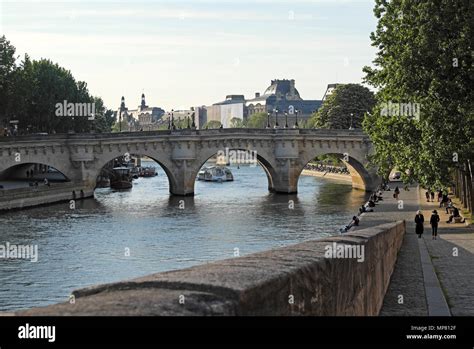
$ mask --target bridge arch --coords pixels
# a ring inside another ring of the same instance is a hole
[[[96,186],[97,178],[99,177],[100,173],[107,164],[112,161],[123,156],[127,153],[132,157],[147,157],[151,159],[159,165],[163,170],[167,176],[169,185],[169,189],[172,194],[173,191],[178,185],[177,181],[174,174],[172,170],[171,171],[172,166],[167,159],[154,152],[140,151],[130,151],[128,152],[118,152],[110,154],[101,157],[97,160],[97,164],[94,168],[90,176],[91,186],[93,190]]]
[[[275,180],[277,177],[277,173],[275,169],[274,164],[268,159],[272,159],[272,155],[267,153],[267,151],[255,149],[250,150],[243,147],[228,146],[230,147],[219,148],[221,149],[213,148],[207,149],[199,153],[199,155],[195,161],[195,165],[191,172],[191,176],[193,179],[197,178],[198,172],[205,164],[209,159],[223,151],[223,152],[228,151],[228,152],[235,151],[250,152],[254,151],[255,153],[257,163],[261,166],[265,173],[267,177],[268,183],[268,190],[272,192],[275,190]]]
[[[375,190],[379,182],[375,173],[375,169],[368,169],[368,161],[365,154],[359,150],[347,151],[346,152],[334,151],[324,149],[320,149],[309,153],[304,157],[302,159],[300,173],[303,171],[307,164],[316,158],[325,155],[333,155],[339,158],[346,166],[350,174],[352,181],[352,187],[357,189],[369,191]]]
[[[16,180],[25,181],[42,180],[46,178],[51,181],[55,181],[66,182],[70,180],[65,170],[61,170],[49,164],[42,163],[36,162],[23,162],[21,163],[17,163],[12,166],[6,168],[0,169],[0,180]]]

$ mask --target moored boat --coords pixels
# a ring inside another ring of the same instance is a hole
[[[114,167],[113,170],[112,175],[110,181],[110,187],[114,189],[128,189],[132,188],[132,178],[130,170],[130,168],[126,167]]]

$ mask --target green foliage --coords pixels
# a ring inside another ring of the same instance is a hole
[[[256,113],[252,115],[248,118],[246,123],[248,128],[265,128],[267,125],[267,114],[262,112],[263,113]]]
[[[404,181],[416,180],[426,187],[443,187],[449,185],[451,170],[474,157],[474,123],[472,79],[473,75],[472,46],[472,14],[474,3],[468,0],[452,1],[448,0],[428,1],[376,0],[374,12],[378,20],[377,30],[371,34],[372,43],[378,50],[373,67],[364,67],[365,80],[378,89],[376,106],[373,113],[364,120],[364,128],[374,143],[377,152],[371,160],[379,166],[381,174],[385,174],[395,167],[402,171]],[[420,104],[419,118],[413,115],[399,115],[403,113],[385,113],[387,102],[395,103]]]
[[[361,128],[363,118],[366,113],[371,111],[375,104],[375,99],[374,95],[369,89],[358,84],[346,84],[342,85],[338,85],[333,92],[325,101],[319,110],[310,117],[309,125],[316,128],[337,129]]]
[[[0,38],[0,125],[3,127],[8,125],[10,120],[18,120],[19,133],[44,132],[52,133],[59,132],[88,132],[92,131],[101,132],[109,132],[113,123],[113,113],[107,111],[101,99],[90,96],[86,82],[76,81],[71,72],[46,59],[37,60],[31,60],[28,55],[17,65],[15,55],[15,49],[4,36]],[[86,115],[57,115],[57,105],[65,102],[70,103],[95,103],[96,110],[93,121]]]
[[[245,124],[243,120],[235,117],[230,120],[230,127],[233,128],[241,128],[245,127]]]
[[[205,123],[202,128],[205,129],[216,129],[220,128],[222,124],[218,121],[216,120],[212,120]]]

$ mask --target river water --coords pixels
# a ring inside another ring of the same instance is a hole
[[[230,258],[237,252],[242,256],[255,252],[336,234],[340,227],[348,223],[366,197],[364,192],[352,189],[350,184],[301,175],[297,195],[290,196],[269,194],[267,178],[261,167],[231,167],[235,181],[223,183],[196,182],[194,198],[169,197],[167,176],[157,163],[158,177],[135,179],[133,190],[119,192],[108,189],[96,189],[95,198],[77,202],[74,211],[65,203],[0,214],[0,244],[38,245],[38,262],[21,259],[0,259],[0,310],[14,310],[46,305],[67,300],[72,290],[87,286],[133,278],[157,272],[183,268],[216,260]]]

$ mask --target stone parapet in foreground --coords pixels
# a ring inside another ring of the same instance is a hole
[[[224,260],[175,271],[159,273],[127,281],[90,287],[73,292],[75,300],[74,305],[69,302],[18,312],[14,315],[118,315],[189,315],[193,316],[210,315],[305,315],[328,316],[355,316],[378,315],[382,304],[405,232],[405,221],[399,221],[319,240],[315,240],[233,259]],[[358,262],[356,258],[325,258],[326,248],[334,244],[364,247],[364,262]]]

